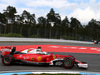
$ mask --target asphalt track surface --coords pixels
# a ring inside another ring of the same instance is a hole
[[[75,66],[71,69],[67,69],[63,67],[55,66],[38,66],[32,65],[34,66],[30,65],[18,65],[4,66],[1,61],[1,58],[0,61],[0,71],[11,71],[20,70],[18,71],[23,70],[62,70],[71,71],[75,71],[90,72],[100,72],[100,54],[93,54],[79,53],[69,53],[63,52],[65,53],[61,52],[55,52],[56,54],[67,55],[71,55],[75,56],[78,60],[83,61],[84,61],[88,62],[89,66],[89,68],[87,69],[80,69]],[[60,45],[64,45],[77,46],[81,46],[96,47],[100,47],[100,43],[99,45],[94,44],[96,45],[92,44],[84,44],[70,43],[0,43],[0,46],[15,45],[39,45],[43,44],[41,45],[45,44],[49,44]]]

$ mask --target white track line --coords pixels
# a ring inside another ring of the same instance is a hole
[[[97,48],[89,48],[92,50],[97,50]]]
[[[78,48],[81,49],[88,49],[86,48]]]
[[[71,47],[69,48],[76,49],[77,49],[77,47]]]
[[[69,48],[67,47],[62,47],[65,48]]]
[[[59,48],[59,46],[51,46],[49,47],[55,48]]]

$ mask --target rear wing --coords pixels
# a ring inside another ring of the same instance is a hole
[[[5,46],[6,47],[1,47],[1,55],[3,56],[9,54],[13,54],[15,52],[16,48],[17,47],[13,47]]]

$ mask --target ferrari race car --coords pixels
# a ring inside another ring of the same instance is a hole
[[[70,69],[68,68],[72,68],[75,64],[80,68],[86,68],[84,69],[88,68],[88,64],[85,62],[78,61],[76,58],[71,55],[59,55],[52,53],[48,54],[47,52],[43,52],[41,51],[41,47],[39,47],[36,49],[32,48],[24,50],[18,51],[16,51],[16,47],[12,47],[4,46],[6,47],[1,47],[1,53],[2,63],[7,66],[10,65],[11,65],[16,62],[17,63],[19,63],[24,64],[22,63],[31,64],[39,64],[44,65],[42,64],[49,65],[54,65],[65,66],[63,67]]]

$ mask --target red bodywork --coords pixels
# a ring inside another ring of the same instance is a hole
[[[16,59],[28,61],[33,62],[46,63],[44,62],[48,63],[53,60],[56,59],[65,59],[63,58],[68,57],[70,56],[60,55],[52,54],[48,55],[38,54],[15,54],[12,56]],[[75,57],[74,59],[76,60]]]
[[[64,59],[66,57],[71,57],[76,61],[77,61],[76,58],[75,58],[71,56],[63,55],[59,55],[52,53],[48,55],[40,54],[13,54],[13,57],[18,60],[22,60],[32,62],[46,63],[48,63],[53,60],[56,59]],[[10,54],[12,47],[1,47],[1,55],[4,55],[2,56],[9,54]],[[79,61],[78,60],[78,62],[79,62]]]
[[[35,54],[31,53],[27,54],[29,53],[26,53],[22,54],[24,53],[21,54],[20,52],[16,54],[15,52],[14,54],[15,51],[12,50],[12,47],[1,47],[1,53],[2,57],[7,55],[13,53],[12,56],[13,56],[14,60],[18,60],[32,63],[48,63],[49,65],[53,65],[54,60],[55,61],[59,61],[58,60],[62,61],[67,57],[75,62],[72,63],[78,64],[79,62],[79,67],[81,65],[82,67],[82,64],[85,64],[77,60],[76,59],[76,58],[70,55],[58,55],[53,53],[49,54]],[[12,51],[13,51],[14,52],[12,52]]]

